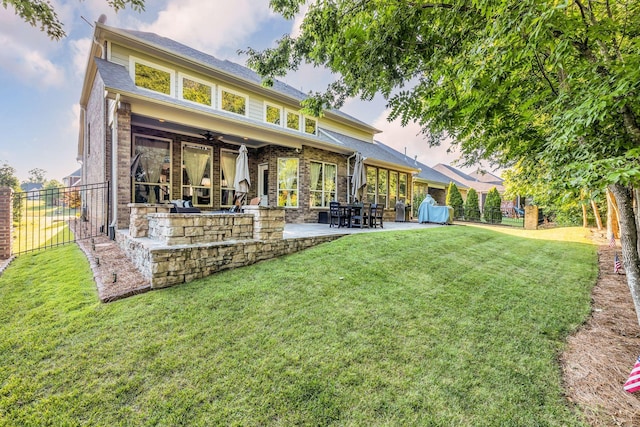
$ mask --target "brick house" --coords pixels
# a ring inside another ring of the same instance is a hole
[[[251,184],[249,198],[260,197],[268,206],[284,206],[286,222],[318,222],[320,212],[326,212],[330,201],[350,202],[350,177],[357,151],[364,155],[368,179],[365,202],[383,204],[391,218],[397,199],[411,200],[413,176],[421,173],[421,169],[401,160],[402,154],[374,140],[379,130],[340,111],[329,110],[320,118],[304,116],[300,111],[300,103],[307,95],[279,81],[269,88],[262,86],[260,77],[250,69],[228,61],[223,61],[179,43],[152,33],[113,28],[97,22],[80,99],[81,108],[78,157],[82,162],[82,183],[89,184],[109,181],[111,186],[109,206],[104,210],[109,227],[119,229],[129,227],[129,203],[164,203],[177,199],[189,200],[201,210],[223,210],[232,206],[234,192],[233,184],[235,159],[242,144],[247,146]]]

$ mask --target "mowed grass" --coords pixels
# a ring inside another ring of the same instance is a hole
[[[369,233],[349,236],[300,253],[109,304],[98,304],[90,270],[79,249],[72,245],[18,257],[0,278],[0,425],[264,425],[567,426],[582,425],[580,416],[564,400],[557,357],[567,335],[585,320],[590,310],[590,292],[597,275],[596,246],[580,243],[529,239],[474,227],[457,226],[406,232]]]

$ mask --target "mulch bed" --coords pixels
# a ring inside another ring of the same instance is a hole
[[[640,393],[631,394],[624,391],[623,386],[640,352],[640,328],[626,279],[625,274],[614,274],[613,269],[615,251],[620,252],[620,248],[611,248],[607,245],[601,245],[598,250],[599,266],[598,281],[592,292],[592,315],[588,320],[576,333],[569,337],[566,351],[561,356],[561,362],[566,395],[569,402],[576,404],[586,416],[586,421],[593,426],[640,426]]]

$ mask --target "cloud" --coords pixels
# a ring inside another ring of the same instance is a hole
[[[0,68],[26,84],[40,87],[61,86],[65,81],[64,70],[61,66],[56,64],[50,59],[60,48],[58,42],[52,41],[37,28],[32,27],[26,23],[19,17],[10,13],[1,13],[0,18],[0,43],[3,47],[0,51]]]
[[[72,66],[74,74],[79,77],[83,77],[86,69],[90,50],[92,41],[91,38],[83,38],[75,40],[70,40],[68,43],[72,58]]]
[[[195,0],[172,0],[167,2],[163,10],[159,11],[157,19],[150,24],[140,24],[141,31],[150,31],[178,41],[194,48],[219,55],[221,51],[228,50],[229,45],[234,48],[239,46],[258,30],[261,24],[272,16],[267,1],[243,0],[211,0],[206,2]]]

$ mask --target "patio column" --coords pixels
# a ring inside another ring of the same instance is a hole
[[[12,200],[13,190],[9,187],[0,187],[0,259],[7,259],[11,257],[12,245],[12,227],[13,217]]]
[[[262,206],[249,205],[243,206],[244,214],[252,214],[254,217],[254,225],[253,238],[257,240],[282,240],[285,222],[285,211],[283,207],[268,207]]]

